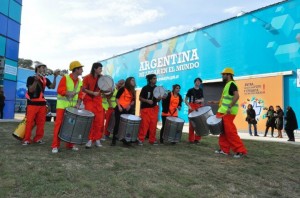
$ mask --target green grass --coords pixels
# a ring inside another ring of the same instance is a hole
[[[244,141],[249,152],[247,157],[240,159],[214,154],[214,150],[218,147],[218,138],[213,136],[204,137],[199,145],[191,145],[187,143],[187,135],[183,135],[183,141],[177,145],[166,145],[152,146],[146,143],[142,146],[123,147],[120,143],[115,147],[110,147],[108,142],[104,142],[104,148],[85,149],[83,145],[78,152],[66,150],[62,144],[62,152],[53,155],[50,148],[52,140],[53,123],[47,123],[45,137],[46,144],[23,146],[17,140],[12,137],[12,132],[16,127],[18,123],[0,123],[0,147],[1,151],[0,160],[0,197],[173,197],[300,197],[300,158],[299,145],[254,141]]]

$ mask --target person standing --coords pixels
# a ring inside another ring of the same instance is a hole
[[[276,113],[274,114],[275,118],[275,126],[278,131],[278,135],[277,138],[283,138],[282,133],[283,125],[284,117],[284,113],[280,106],[276,106]]]
[[[47,109],[46,104],[46,100],[44,96],[44,93],[46,86],[50,89],[54,89],[56,85],[56,80],[58,72],[54,73],[54,79],[52,84],[48,78],[44,77],[47,68],[45,64],[37,63],[35,66],[35,76],[31,76],[27,78],[27,86],[28,90],[26,94],[27,101],[26,116],[26,122],[25,133],[23,141],[23,145],[28,145],[32,142],[42,144],[45,142],[42,139],[44,135],[44,127],[46,119]],[[31,133],[33,128],[36,123],[36,134],[32,141],[31,139]]]
[[[169,92],[166,98],[162,100],[162,112],[161,116],[162,120],[162,127],[160,131],[160,143],[164,143],[163,135],[166,119],[169,116],[178,117],[178,110],[180,110],[182,105],[182,101],[183,101],[182,97],[179,93],[180,89],[181,89],[180,85],[176,84],[172,86],[172,92]]]
[[[68,75],[63,76],[58,86],[57,90],[58,96],[57,94],[56,114],[56,118],[54,126],[53,137],[52,146],[51,144],[52,149],[52,153],[58,153],[58,149],[60,146],[60,140],[58,136],[62,123],[64,117],[65,109],[68,107],[75,107],[77,103],[78,97],[82,84],[82,80],[78,77],[81,76],[83,71],[83,65],[78,61],[72,61],[69,66],[69,70],[73,72],[72,73]],[[74,151],[78,151],[78,147],[71,143],[66,143],[66,148]],[[79,97],[82,98],[82,96]]]
[[[294,132],[295,129],[298,129],[298,125],[297,120],[295,113],[292,108],[292,107],[289,106],[288,105],[286,114],[285,118],[286,122],[285,126],[285,130],[287,134],[289,139],[287,140],[290,141],[295,141]]]
[[[89,74],[83,78],[83,83],[80,96],[81,94],[82,96],[84,92],[85,94],[84,98],[79,97],[77,102],[76,109],[80,107],[82,101],[83,101],[84,107],[87,110],[91,112],[95,115],[93,120],[89,134],[88,141],[85,146],[87,147],[85,148],[91,148],[94,141],[97,148],[98,147],[102,147],[100,140],[102,138],[104,126],[104,110],[102,104],[101,90],[98,86],[98,81],[100,77],[101,79],[102,67],[103,67],[101,63],[97,62],[93,64],[91,69],[90,74]]]
[[[275,125],[274,108],[273,106],[270,106],[267,112],[266,117],[268,118],[266,124],[265,134],[264,137],[266,137],[268,133],[269,128],[271,128],[271,137],[273,137]]]
[[[257,133],[257,128],[256,113],[254,109],[253,108],[252,104],[248,104],[247,111],[246,110],[247,114],[246,121],[248,122],[249,134],[251,137],[252,135],[252,131],[251,129],[253,124],[254,132],[254,136],[260,136]]]
[[[146,77],[147,81],[147,85],[143,87],[140,94],[139,99],[141,101],[140,112],[141,121],[139,129],[138,138],[138,145],[142,146],[145,139],[145,137],[149,129],[149,143],[153,145],[158,145],[157,141],[156,140],[156,129],[157,125],[158,117],[159,106],[157,104],[161,99],[161,97],[157,98],[154,97],[153,92],[156,86],[157,78],[155,74],[148,74]]]
[[[185,102],[188,107],[188,113],[190,113],[195,110],[203,106],[204,102],[203,89],[200,87],[202,82],[202,79],[198,77],[199,78],[195,78],[194,83],[194,87],[188,90],[188,91],[185,98]],[[189,142],[197,144],[201,140],[201,136],[199,136],[196,134],[191,122],[189,122]]]
[[[119,129],[120,118],[122,114],[131,114],[131,109],[134,107],[135,103],[135,85],[136,87],[135,78],[133,77],[128,77],[125,82],[125,86],[119,89],[117,94],[116,97],[117,106],[116,106],[114,111],[115,113],[115,124],[113,132],[113,136],[111,144],[111,146],[116,146],[117,136]],[[131,143],[130,142],[126,142],[126,140],[123,140],[123,143],[127,145]]]
[[[239,97],[238,88],[233,78],[234,72],[232,68],[225,68],[222,72],[222,80],[226,83],[224,88],[222,94],[220,101],[209,101],[208,104],[219,104],[218,112],[216,117],[222,118],[224,128],[224,132],[220,134],[219,139],[219,143],[220,149],[215,151],[215,153],[220,154],[229,155],[231,149],[235,153],[233,157],[236,158],[240,158],[247,154],[247,151],[244,145],[237,132],[236,126],[233,122],[238,112],[238,101]]]
[[[4,108],[5,104],[5,98],[4,93],[1,89],[0,91],[0,119],[3,119],[4,114],[3,113]]]
[[[108,132],[108,128],[110,121],[111,117],[117,104],[116,101],[116,97],[118,90],[124,86],[125,81],[122,79],[117,82],[119,83],[117,83],[113,93],[109,96],[105,96],[103,93],[104,96],[102,98],[102,105],[104,109],[104,116],[105,120],[104,129],[104,137],[101,139],[104,141],[109,138],[110,134],[109,130]]]

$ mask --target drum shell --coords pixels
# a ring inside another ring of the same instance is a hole
[[[24,139],[26,128],[26,116],[19,124],[15,130],[14,131],[12,135],[17,139],[21,141]]]
[[[195,131],[198,136],[206,136],[209,134],[209,130],[208,126],[206,122],[207,118],[213,115],[213,113],[211,109],[211,107],[207,106],[203,107],[201,107],[191,113],[199,112],[203,112],[202,113],[194,117],[190,116],[191,112],[189,115],[189,120],[191,123]],[[205,108],[206,109],[201,109],[201,108]]]
[[[141,119],[138,117],[140,119],[136,120],[131,120],[127,118],[134,115],[128,114],[121,114],[119,126],[118,136],[117,134],[119,140],[123,140],[124,139],[128,142],[132,142],[137,141],[137,140]],[[135,117],[137,117],[136,115]]]
[[[164,141],[170,142],[174,142],[176,143],[180,142],[182,134],[182,132],[184,124],[184,120],[176,117],[167,117],[166,120],[163,133],[163,137]],[[180,119],[180,123],[179,121]]]
[[[113,133],[114,128],[115,124],[115,112],[113,111],[110,118],[107,130],[108,132]]]
[[[93,122],[94,114],[90,112],[92,116],[86,116],[73,113],[70,110],[73,108],[67,108],[64,114],[64,118],[60,129],[59,136],[60,139],[66,142],[77,144],[83,144],[87,143],[89,139],[88,138],[92,123]],[[87,112],[89,111],[84,110]]]
[[[210,116],[207,120],[207,124],[209,128],[211,134],[215,135],[219,135],[219,134],[223,133],[224,129],[223,126],[223,122],[221,118],[220,119],[216,118],[216,115],[212,115],[214,116]]]

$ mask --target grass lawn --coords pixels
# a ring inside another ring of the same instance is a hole
[[[62,144],[62,152],[52,155],[50,146],[52,141],[53,123],[46,123],[45,138],[46,144],[23,146],[17,140],[12,137],[12,132],[16,127],[18,123],[1,123],[0,124],[0,197],[173,197],[294,197],[300,197],[300,156],[299,145],[269,142],[253,141],[244,141],[249,153],[247,157],[240,159],[235,159],[231,156],[226,156],[214,154],[214,150],[218,147],[218,137],[205,136],[199,145],[191,145],[187,143],[187,134],[183,135],[182,142],[176,145],[165,145],[153,146],[146,143],[142,146],[123,147],[121,143],[114,147],[109,146],[110,142],[103,142],[104,147],[87,149],[83,146],[79,146],[80,150],[77,152],[66,150]]]

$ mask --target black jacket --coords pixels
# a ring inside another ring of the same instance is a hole
[[[286,122],[285,129],[288,130],[294,131],[292,130],[298,129],[298,125],[297,121],[296,116],[292,108],[291,108],[286,112],[286,116],[285,118]]]

